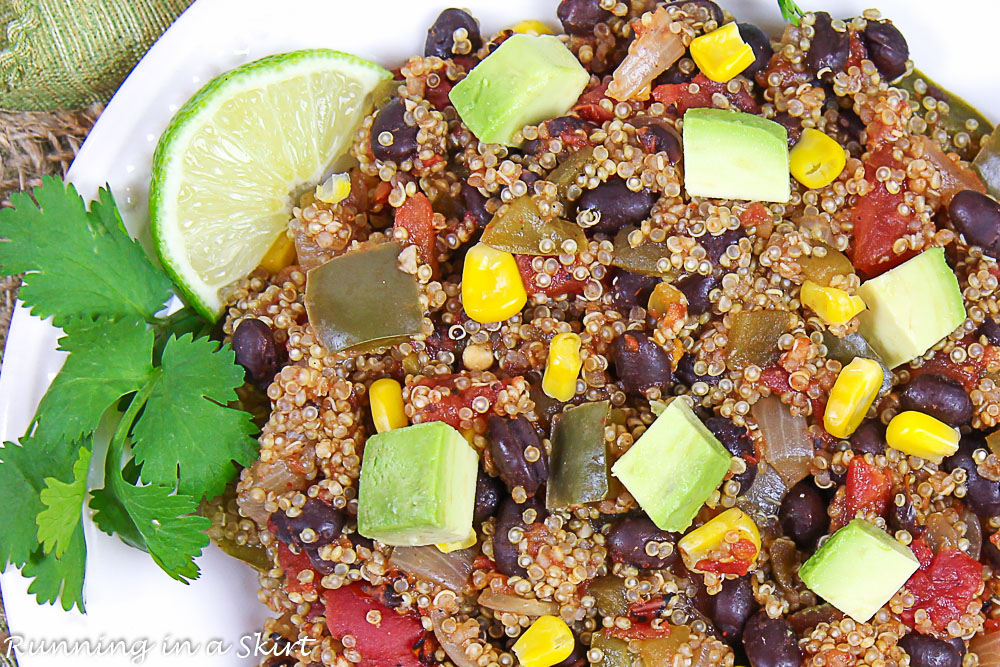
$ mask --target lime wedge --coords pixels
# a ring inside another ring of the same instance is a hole
[[[179,109],[160,139],[154,156],[150,197],[150,215],[154,241],[159,258],[189,303],[210,320],[217,319],[223,306],[219,290],[253,270],[290,219],[293,193],[319,181],[334,160],[345,153],[364,115],[370,110],[376,88],[392,75],[385,68],[351,55],[322,48],[266,57],[214,78]]]

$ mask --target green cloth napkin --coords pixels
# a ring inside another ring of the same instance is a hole
[[[152,44],[192,0],[0,0],[0,108],[21,111],[47,111],[79,108],[98,101],[107,101],[128,73]]]

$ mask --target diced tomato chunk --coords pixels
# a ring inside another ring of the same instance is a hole
[[[628,628],[613,627],[610,631],[605,631],[609,636],[625,640],[636,640],[659,639],[669,637],[671,632],[671,626],[667,623],[663,623],[659,628],[655,628],[648,622],[642,623],[634,623]]]
[[[313,569],[310,559],[305,553],[293,553],[286,543],[278,541],[278,560],[280,567],[284,570],[286,581],[285,588],[289,592],[305,593],[314,590],[314,583],[302,583],[298,577],[299,573],[306,570],[312,570],[314,574],[314,581],[318,581],[322,576]]]
[[[856,516],[858,511],[880,515],[884,514],[891,496],[892,482],[892,477],[889,469],[868,463],[863,457],[857,456],[850,461],[846,482],[846,493],[848,520]]]
[[[564,265],[560,265],[556,273],[552,275],[550,283],[543,287],[538,285],[535,272],[532,267],[533,255],[514,255],[524,285],[529,294],[543,294],[550,298],[554,298],[565,295],[578,295],[583,294],[585,283],[574,278]]]
[[[770,217],[770,213],[765,205],[759,202],[754,202],[740,215],[741,226],[747,227],[759,225]]]
[[[716,107],[713,97],[717,92],[725,97],[733,108],[744,112],[756,114],[760,113],[760,107],[751,95],[741,85],[736,93],[729,91],[727,83],[721,83],[710,80],[704,74],[698,73],[690,83],[672,84],[665,84],[655,87],[652,92],[653,98],[668,107],[675,106],[678,115],[682,115],[690,108],[712,108]],[[697,92],[691,92],[691,85],[697,85]]]
[[[984,354],[974,358],[970,356],[960,364],[953,361],[947,352],[938,352],[928,361],[918,368],[911,370],[911,379],[925,373],[942,374],[962,384],[966,391],[971,392],[976,386],[985,373],[988,365],[997,358],[998,349],[994,346],[987,344],[985,348]],[[963,343],[973,343],[971,337],[964,339]]]
[[[965,613],[970,602],[974,599],[982,585],[983,565],[957,548],[947,547],[938,552],[928,564],[922,566],[907,582],[906,587],[913,595],[916,601],[913,607],[902,612],[901,618],[909,627],[915,627],[914,616],[916,611],[920,609],[927,610],[933,627],[938,632],[944,631],[950,622],[956,620]],[[926,556],[922,561],[926,563]]]
[[[437,233],[433,225],[433,209],[430,201],[422,192],[410,197],[407,197],[402,206],[396,210],[394,224],[395,228],[402,228],[407,230],[409,242],[417,247],[420,261],[430,265],[435,275],[437,274],[437,258],[436,245]]]
[[[892,157],[892,146],[886,146],[874,152],[865,165],[866,180],[873,185],[873,190],[858,198],[850,214],[854,233],[853,244],[849,251],[854,267],[870,278],[881,274],[914,256],[916,252],[909,250],[901,254],[895,254],[892,249],[894,243],[908,233],[912,216],[899,214],[898,206],[904,203],[903,191],[894,194],[889,192],[884,183],[878,181],[875,175],[878,168],[882,166],[897,168],[898,164]]]
[[[418,654],[427,637],[420,620],[416,614],[400,614],[363,593],[359,583],[337,589],[325,591],[323,595],[325,605],[327,624],[332,636],[339,639],[349,634],[355,638],[355,647],[361,655],[360,667],[422,667]]]

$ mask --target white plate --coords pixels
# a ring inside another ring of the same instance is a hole
[[[448,0],[383,0],[374,3],[343,0],[198,0],[149,51],[109,104],[72,165],[70,178],[86,198],[94,197],[99,186],[110,183],[129,229],[148,242],[146,200],[151,158],[158,137],[175,110],[206,81],[220,72],[268,54],[309,47],[329,47],[351,52],[392,67],[413,53],[422,53],[425,31]],[[26,591],[28,582],[12,569],[2,576],[2,588],[12,631],[27,638],[148,640],[151,650],[141,665],[172,667],[179,659],[160,650],[163,639],[188,639],[202,646],[184,664],[221,666],[257,664],[257,660],[241,657],[240,638],[259,630],[268,611],[256,601],[256,580],[248,569],[212,548],[199,561],[203,577],[188,587],[170,580],[144,555],[97,531],[89,519],[84,522],[89,550],[86,591],[88,615],[38,605]],[[921,69],[975,105],[994,121],[1000,119],[1000,89],[992,66],[999,52],[994,29],[1000,22],[1000,3],[965,0],[914,3],[910,0],[884,0],[877,4],[902,30]],[[57,329],[29,315],[20,305],[15,312],[0,380],[0,438],[15,440],[23,431],[64,357],[56,351]],[[523,18],[537,18],[554,25],[555,0],[458,0],[457,4],[470,8],[488,34]],[[775,0],[722,0],[741,20],[754,21],[772,33],[782,24]],[[874,2],[850,1],[801,2],[804,8],[824,8],[839,16],[855,15]],[[118,654],[111,657],[70,657],[70,665],[109,667],[136,664],[134,657]],[[67,665],[65,655],[21,652],[21,667]],[[207,655],[205,643],[213,639],[224,640],[231,648],[223,655]]]

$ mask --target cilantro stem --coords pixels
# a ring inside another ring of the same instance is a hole
[[[154,377],[134,395],[128,407],[123,415],[109,444],[106,465],[106,476],[111,475],[111,484],[114,485],[121,480],[122,454],[124,450],[124,444],[130,432],[138,417],[141,408],[145,405],[162,374],[162,369],[156,368]]]

